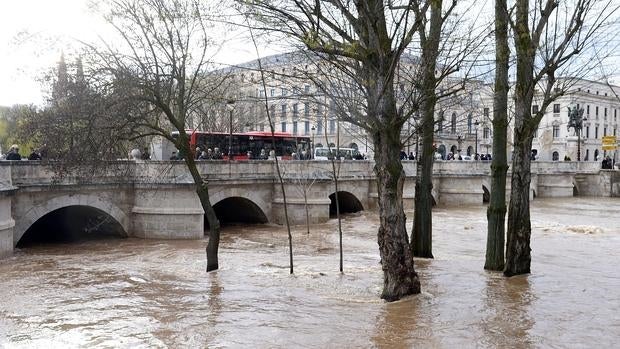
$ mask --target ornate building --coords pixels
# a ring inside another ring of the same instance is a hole
[[[228,83],[222,87],[224,97],[222,105],[227,102],[234,131],[269,131],[268,110],[275,132],[288,132],[295,135],[312,137],[315,147],[327,145],[356,148],[362,153],[372,156],[372,141],[362,128],[341,120],[337,115],[344,109],[343,104],[350,108],[358,101],[360,111],[364,104],[362,93],[358,91],[327,64],[304,50],[261,58],[260,62],[255,60],[230,68],[221,70],[218,74],[229,74]],[[488,113],[490,107],[485,108],[483,114],[477,114],[484,99],[484,85],[478,82],[468,83],[466,91],[441,100],[436,107],[436,141],[438,152],[445,158],[449,152],[472,156],[476,153],[488,152],[491,134]],[[403,104],[412,82],[407,79],[415,74],[416,58],[405,54],[401,59],[395,78],[399,107],[406,108]],[[414,114],[403,127],[402,135],[405,152],[415,154],[417,150],[417,118]],[[211,119],[228,119],[228,112],[222,108],[213,112],[218,116]]]
[[[603,156],[608,156],[610,152],[602,149],[602,136],[617,136],[619,126],[620,100],[618,96],[620,92],[620,87],[598,82],[583,79],[579,79],[574,82],[566,94],[560,97],[548,107],[536,133],[532,147],[539,160],[562,160],[566,157],[576,162],[578,148],[580,152],[580,161],[601,161]],[[568,128],[569,122],[569,108],[583,109],[581,134],[577,135],[575,128]],[[532,106],[533,112],[538,110],[540,102],[535,98]]]

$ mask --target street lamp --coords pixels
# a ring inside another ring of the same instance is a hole
[[[315,131],[316,129],[314,125],[311,127],[312,135],[311,153],[311,159],[314,159],[314,143],[315,145],[314,141]]]
[[[233,123],[233,113],[235,101],[234,99],[228,99],[227,102],[226,107],[229,111],[229,139],[228,156],[228,160],[231,161],[232,159],[232,155],[231,157],[232,151],[232,143]]]
[[[581,143],[581,133],[583,126],[583,122],[587,120],[583,116],[584,109],[575,107],[568,107],[568,113],[569,119],[567,129],[573,128],[578,138],[577,149],[577,161],[581,161],[581,151],[580,147]]]
[[[475,128],[475,152],[474,157],[478,155],[478,127],[480,123],[479,122],[477,118],[474,122]]]

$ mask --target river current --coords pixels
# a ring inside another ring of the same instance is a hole
[[[0,262],[0,348],[395,348],[616,348],[620,346],[620,199],[574,198],[568,199],[538,199],[532,202],[532,274],[510,278],[483,270],[486,233],[486,207],[434,208],[434,260],[415,259],[415,267],[421,278],[422,294],[389,304],[380,299],[382,280],[376,236],[378,220],[375,212],[362,212],[344,217],[344,274],[338,273],[338,241],[336,220],[312,227],[309,235],[303,226],[293,228],[295,275],[289,275],[286,228],[278,225],[230,226],[223,229],[220,251],[220,271],[205,274],[205,241],[167,241],[120,239],[41,245],[18,250],[13,256]]]

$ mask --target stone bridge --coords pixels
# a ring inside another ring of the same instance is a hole
[[[0,256],[8,255],[39,224],[46,231],[54,228],[88,230],[89,225],[109,224],[110,228],[125,236],[168,239],[195,239],[203,237],[205,229],[204,213],[195,192],[191,178],[183,162],[159,161],[113,162],[105,169],[84,175],[66,174],[59,177],[49,164],[28,161],[16,162],[0,161]],[[283,200],[274,161],[209,161],[199,163],[199,169],[208,182],[212,204],[222,222],[284,222]],[[618,171],[599,169],[600,165],[594,162],[533,162],[532,167],[531,197],[620,196],[620,175]],[[305,208],[308,207],[311,224],[328,220],[335,201],[331,162],[322,161],[285,161],[280,163],[285,185],[290,223],[305,224]],[[434,166],[434,182],[433,197],[436,205],[482,205],[490,190],[489,162],[457,161],[437,161]],[[373,209],[376,205],[377,193],[372,161],[344,161],[338,163],[339,199],[342,212],[353,212],[365,209]],[[403,200],[406,208],[412,208],[415,191],[416,162],[404,160],[403,164],[406,175]],[[58,228],[59,216],[65,225]]]

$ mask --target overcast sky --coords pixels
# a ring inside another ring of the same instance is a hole
[[[38,81],[43,73],[56,65],[62,51],[68,53],[69,58],[72,51],[71,46],[75,46],[76,40],[96,41],[97,35],[104,33],[107,27],[99,16],[90,12],[87,5],[90,0],[0,0],[0,105],[10,105],[20,103],[30,103],[41,104],[43,100],[42,84]],[[217,57],[220,62],[233,64],[255,59],[256,55],[252,46],[245,41],[227,42],[226,51]],[[261,55],[273,54],[281,50],[261,45],[263,51]],[[616,78],[614,83],[619,84],[618,74],[620,63],[609,67]]]
[[[72,51],[71,46],[75,47],[76,39],[92,42],[97,40],[97,35],[105,32],[107,27],[99,16],[90,12],[88,8],[88,0],[0,0],[0,105],[9,105],[21,103],[31,103],[40,104],[43,100],[42,85],[38,80],[44,72],[56,65],[63,49],[69,56]],[[245,45],[231,43],[234,47],[218,58],[229,63],[238,63],[249,60],[255,59],[254,49]],[[269,54],[274,52],[261,52],[261,54]]]

